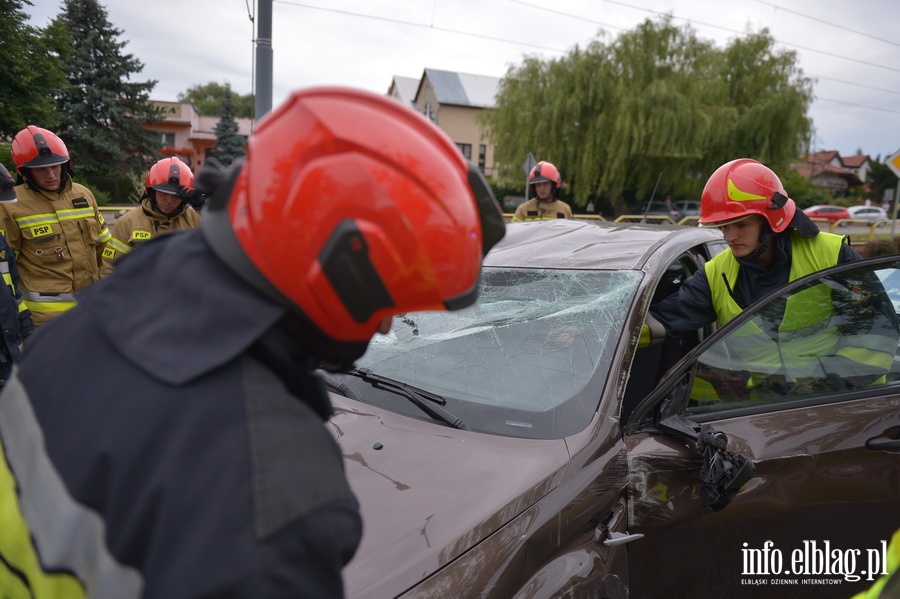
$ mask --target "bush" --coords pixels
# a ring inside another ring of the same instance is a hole
[[[864,248],[866,253],[860,252],[865,257],[873,257],[900,254],[900,239],[881,239],[870,241]]]

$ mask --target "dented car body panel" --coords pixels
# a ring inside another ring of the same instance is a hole
[[[900,450],[891,439],[900,438],[900,396],[890,383],[900,370],[866,387],[827,393],[733,402],[721,392],[718,402],[699,404],[693,398],[707,362],[721,366],[716,341],[740,331],[739,324],[637,347],[646,310],[724,246],[717,231],[683,227],[549,221],[511,225],[505,238],[486,259],[480,306],[460,313],[409,314],[396,319],[390,336],[373,341],[360,368],[401,383],[403,390],[389,389],[358,374],[327,376],[336,413],[330,423],[343,452],[348,479],[360,502],[364,525],[363,543],[344,571],[347,597],[670,597],[674,594],[759,597],[759,587],[744,586],[747,550],[761,548],[768,541],[788,554],[808,541],[843,548],[876,548],[900,523]],[[872,583],[862,579],[804,594],[796,588],[766,587],[766,597],[843,597]],[[749,466],[730,492],[726,482],[708,482],[712,464],[722,462]],[[713,431],[724,447],[701,453],[700,431]],[[888,289],[893,266],[885,262],[877,271]],[[426,402],[440,407],[441,415],[429,415],[418,406]]]

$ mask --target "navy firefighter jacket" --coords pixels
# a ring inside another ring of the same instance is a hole
[[[362,535],[357,501],[345,480],[341,450],[324,424],[331,407],[309,359],[294,361],[290,384],[251,349],[287,312],[244,283],[214,256],[200,230],[158,237],[120,259],[114,274],[81,293],[78,306],[41,328],[0,396],[0,587],[0,595],[37,597],[142,597],[327,598],[343,596],[341,569],[351,559]]]
[[[13,362],[19,359],[21,352],[20,348],[25,337],[31,335],[34,329],[31,313],[23,301],[23,295],[19,287],[20,277],[14,253],[3,235],[0,235],[0,274],[3,280],[3,287],[0,291],[0,325],[2,329],[2,345],[0,345],[0,387],[9,379]]]

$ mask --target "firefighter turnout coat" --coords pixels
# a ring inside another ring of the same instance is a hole
[[[555,199],[551,202],[542,201],[537,198],[532,198],[518,206],[510,222],[520,222],[534,220],[545,220],[561,218],[572,219],[573,215],[571,209],[568,204],[559,199]]]
[[[104,249],[101,275],[106,276],[112,272],[114,268],[113,264],[114,260],[156,236],[171,232],[196,228],[200,222],[200,215],[192,206],[182,202],[180,209],[174,214],[168,216],[154,209],[150,198],[144,198],[140,206],[130,210],[116,220],[111,232],[111,238]]]
[[[199,229],[156,238],[118,261],[115,274],[86,289],[77,306],[44,329],[16,367],[0,398],[0,584],[6,596],[75,599],[82,597],[149,598],[315,598],[343,596],[341,570],[357,549],[362,528],[358,505],[344,474],[341,450],[325,425],[332,408],[310,358],[276,350],[274,362],[254,350],[288,311],[249,286],[216,258]],[[179,308],[192,301],[202,309],[163,309],[178,297]]]
[[[69,179],[58,193],[30,187],[27,183],[16,186],[17,202],[0,204],[0,231],[15,252],[26,306],[31,310],[34,323],[38,325],[73,307],[76,302],[75,294],[100,279],[101,252],[111,237],[91,191]]]

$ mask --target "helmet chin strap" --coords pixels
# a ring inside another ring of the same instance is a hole
[[[760,233],[759,245],[758,248],[746,256],[747,259],[755,260],[764,254],[771,244],[775,237],[775,234],[767,222],[763,227]]]

